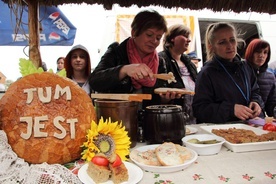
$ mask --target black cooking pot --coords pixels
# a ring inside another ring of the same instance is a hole
[[[185,130],[186,120],[188,119],[188,115],[182,111],[182,107],[178,105],[154,105],[152,106],[147,106],[145,110],[140,111],[140,117],[143,125],[145,140],[147,144],[160,144],[166,142],[171,142],[182,145],[181,139],[185,136]]]

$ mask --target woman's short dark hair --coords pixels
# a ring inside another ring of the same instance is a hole
[[[146,10],[139,12],[134,18],[134,19],[131,25],[131,29],[135,32],[135,35],[133,36],[138,36],[146,30],[150,28],[156,28],[159,30],[163,30],[165,33],[167,30],[167,23],[164,17],[154,10]]]
[[[190,37],[188,36],[192,33],[191,32],[190,28],[182,24],[177,24],[170,26],[168,30],[164,36],[163,43],[164,50],[167,47],[172,47],[174,43],[171,40],[177,36],[182,35],[186,37]]]

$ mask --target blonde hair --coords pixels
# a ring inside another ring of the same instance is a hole
[[[239,35],[235,27],[235,26],[230,23],[222,22],[216,22],[218,23],[213,23],[208,26],[205,35],[205,44],[207,57],[207,61],[212,59],[214,56],[215,55],[213,51],[211,50],[210,45],[213,45],[213,42],[215,38],[215,33],[219,30],[226,28],[230,28],[234,33],[234,35],[237,41],[238,47],[240,46],[239,43],[244,43],[244,41],[240,38],[238,38]]]

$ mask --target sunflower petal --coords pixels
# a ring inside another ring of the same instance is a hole
[[[96,153],[100,152],[100,150],[93,141],[97,140],[99,135],[102,134],[110,136],[114,141],[115,147],[115,152],[120,156],[122,160],[127,160],[127,155],[129,155],[130,150],[129,152],[131,142],[125,127],[122,122],[123,121],[119,122],[118,121],[112,122],[111,118],[110,117],[104,121],[103,117],[101,117],[98,123],[98,124],[94,121],[91,122],[91,128],[87,131],[86,140],[81,147],[85,148],[84,149],[84,151],[80,154],[82,155],[82,159],[89,161],[94,157]]]

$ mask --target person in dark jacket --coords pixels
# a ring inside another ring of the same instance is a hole
[[[175,78],[176,82],[169,83],[168,81],[158,79],[155,88],[160,87],[173,88],[177,88],[186,89],[190,91],[194,91],[196,78],[197,74],[197,70],[195,64],[191,62],[189,55],[184,54],[188,49],[189,44],[191,40],[189,38],[191,33],[190,29],[186,26],[181,24],[175,24],[168,28],[168,32],[164,36],[163,46],[164,50],[159,53],[159,68],[158,73],[167,73],[172,72]],[[177,92],[167,92],[167,94],[156,97],[155,104],[173,104],[182,106],[183,110],[189,115],[189,119],[187,120],[186,124],[195,124],[196,122],[192,112],[192,102],[193,96],[189,95],[185,95],[177,94]]]
[[[263,110],[266,115],[271,117],[273,116],[273,112],[276,105],[276,86],[275,88],[276,82],[275,77],[272,73],[267,71],[268,65],[268,63],[270,59],[271,54],[270,45],[267,41],[259,39],[253,39],[249,44],[246,50],[245,54],[245,58],[246,60],[253,68],[257,77],[257,82],[260,88],[260,92],[265,105],[264,109]]]
[[[167,31],[167,25],[164,17],[154,10],[145,10],[138,13],[135,17],[131,25],[131,37],[126,39],[120,44],[116,42],[110,45],[93,72],[92,73],[89,80],[91,86],[95,91],[103,93],[144,93],[143,89],[146,87],[150,87],[154,86],[156,79],[153,78],[153,74],[158,72],[158,55],[156,49],[159,44],[163,34]]]
[[[218,22],[209,25],[206,32],[205,38],[207,57],[207,61],[204,67],[202,68],[197,77],[193,102],[193,111],[198,123],[204,122],[207,123],[222,123],[245,120],[257,117],[262,113],[263,102],[259,92],[259,87],[257,84],[256,77],[252,68],[237,55],[238,37],[234,26],[228,23]]]

